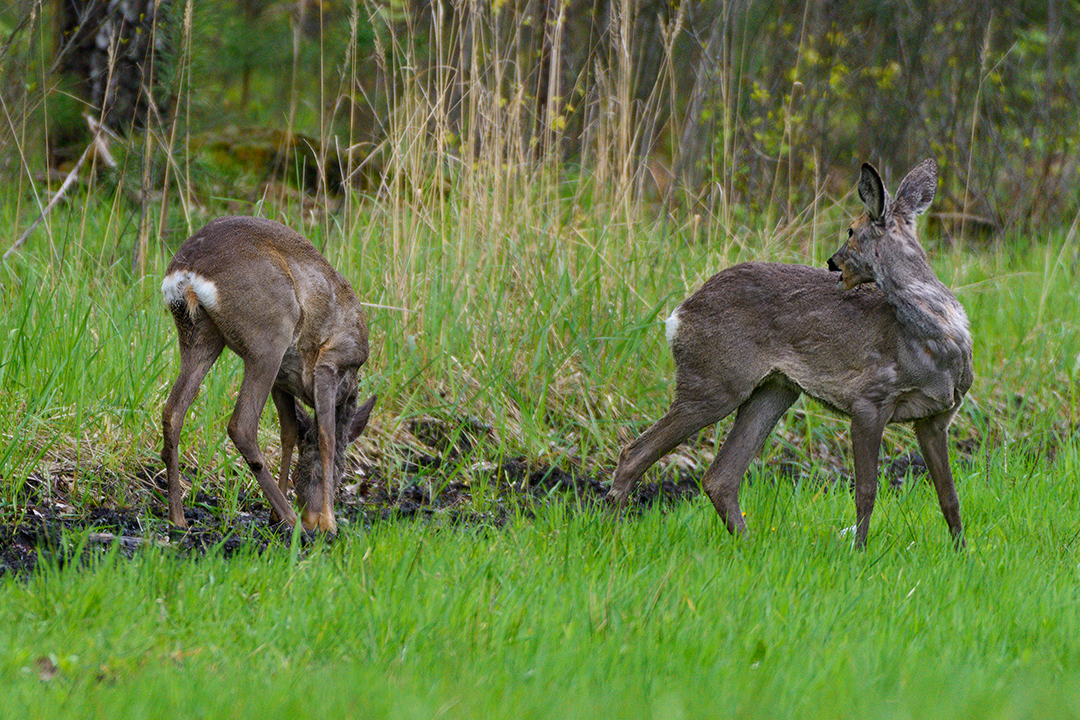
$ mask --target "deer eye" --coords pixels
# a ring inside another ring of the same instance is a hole
[[[854,233],[853,229],[849,227],[847,233],[849,240],[852,236],[853,238]]]

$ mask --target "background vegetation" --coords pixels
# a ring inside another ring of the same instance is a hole
[[[2,11],[5,119],[0,128],[6,176],[23,186],[46,156],[56,168],[78,156],[87,138],[76,135],[84,112],[124,135],[131,128],[148,128],[147,138],[128,140],[138,157],[119,164],[128,186],[175,203],[179,191],[200,206],[212,195],[251,198],[268,175],[285,175],[315,196],[323,185],[378,189],[407,169],[427,178],[489,172],[486,161],[508,161],[512,166],[570,165],[608,176],[633,198],[664,199],[730,225],[738,208],[767,209],[769,222],[790,222],[808,203],[847,192],[851,167],[869,159],[893,175],[931,154],[945,170],[936,215],[948,237],[1072,220],[1075,204],[1080,9],[1062,0],[1023,0],[1013,3],[798,2],[791,0],[594,1],[410,2],[284,1],[18,0]],[[298,153],[307,167],[286,172]],[[235,186],[243,169],[251,182]]]

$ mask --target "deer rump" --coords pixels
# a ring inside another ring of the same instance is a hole
[[[847,291],[837,286],[838,273],[804,265],[751,262],[730,267],[715,275],[674,311],[668,322],[669,340],[677,369],[677,396],[696,399],[749,397],[754,388],[765,383],[785,383],[847,417],[857,413],[859,402],[894,407],[888,422],[910,421],[944,412],[958,405],[971,385],[971,376],[954,377],[956,349],[931,337],[913,337],[896,318],[896,309],[878,288],[864,284]]]

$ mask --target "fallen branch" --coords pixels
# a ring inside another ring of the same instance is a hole
[[[23,245],[37,227],[78,180],[78,173],[88,157],[95,152],[110,164],[115,164],[101,138],[102,126],[91,118],[87,116],[93,135],[87,146],[56,193],[42,211],[38,217],[10,247],[1,258],[5,261]]]

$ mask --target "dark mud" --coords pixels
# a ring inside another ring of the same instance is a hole
[[[37,478],[27,485],[31,496],[16,517],[0,524],[0,575],[27,576],[44,557],[62,564],[78,561],[116,544],[118,553],[129,556],[147,544],[166,546],[195,557],[214,550],[227,558],[240,551],[261,553],[269,547],[286,547],[293,541],[291,531],[268,526],[269,508],[259,491],[241,490],[229,503],[202,490],[184,499],[188,529],[180,532],[166,521],[167,504],[163,472],[147,470],[127,480],[136,500],[129,506],[73,506],[64,495],[61,479]],[[572,509],[600,508],[609,484],[577,466],[560,467],[531,464],[521,457],[475,466],[461,473],[459,450],[465,450],[458,438],[455,443],[437,444],[441,455],[407,454],[398,462],[398,481],[384,478],[377,468],[357,468],[340,486],[335,509],[343,533],[351,527],[369,528],[382,523],[408,521],[498,529],[516,520],[526,520],[551,502],[568,503]],[[665,509],[700,496],[699,474],[671,466],[656,474],[660,479],[639,484],[626,513],[632,516],[658,505]],[[851,475],[839,465],[808,466],[794,455],[777,454],[747,481],[768,477],[770,482],[819,484],[829,488],[851,488]],[[897,487],[927,472],[921,456],[914,453],[882,459],[881,485]],[[473,487],[483,485],[484,502],[475,502]],[[468,476],[468,483],[456,478]]]

